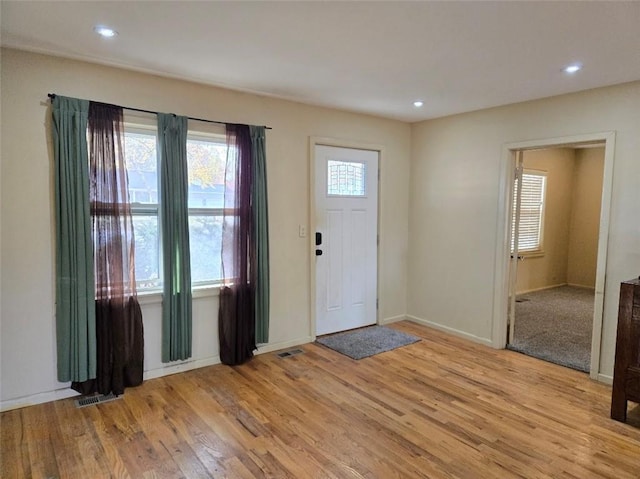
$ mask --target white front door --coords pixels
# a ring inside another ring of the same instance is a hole
[[[321,335],[370,325],[377,323],[377,204],[378,174],[378,151],[315,145],[316,263],[316,334]]]

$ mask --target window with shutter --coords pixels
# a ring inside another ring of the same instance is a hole
[[[545,200],[546,181],[547,177],[546,172],[531,170],[524,170],[522,177],[522,186],[519,229],[518,240],[518,253],[537,253],[542,252],[543,238],[543,224]],[[511,252],[513,252],[514,248],[517,193],[517,189],[518,185],[515,181],[514,188],[514,199],[512,225]]]

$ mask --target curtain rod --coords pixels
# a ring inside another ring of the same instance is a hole
[[[160,112],[130,107],[122,106],[118,105],[112,105],[128,110],[156,115]],[[193,117],[186,117],[190,120],[218,124],[225,125],[229,123],[227,122],[219,121],[199,118]],[[48,96],[52,101],[57,95],[53,93],[48,93]],[[273,128],[266,126],[265,125],[265,129],[270,130]]]

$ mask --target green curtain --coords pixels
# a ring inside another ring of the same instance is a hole
[[[252,209],[256,240],[256,249],[255,256],[256,260],[255,311],[256,333],[256,343],[267,343],[269,339],[269,252],[268,229],[267,184],[265,138],[265,126],[250,126],[251,142],[251,151],[253,168],[252,195]]]
[[[158,113],[158,152],[160,159],[160,187],[161,191],[160,214],[162,237],[164,283],[162,333],[162,362],[187,359],[192,355],[192,305],[189,240],[187,156],[186,152],[187,132],[187,117]]]
[[[85,381],[96,377],[97,347],[96,342],[95,293],[89,200],[89,186],[87,132],[89,101],[57,96],[52,99],[52,126],[55,169],[56,257],[56,323],[57,345],[57,372],[59,381]]]

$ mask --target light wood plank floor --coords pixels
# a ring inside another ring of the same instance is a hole
[[[145,382],[141,387],[127,390],[123,399],[77,410],[70,399],[2,413],[2,478],[204,478],[208,477],[375,478],[585,478],[638,479],[640,475],[640,408],[630,409],[631,425],[609,420],[610,387],[589,380],[587,375],[508,351],[497,351],[404,321],[391,326],[424,338],[418,343],[357,362],[316,344],[303,345],[304,354],[282,359],[267,353],[240,367],[214,366]]]

